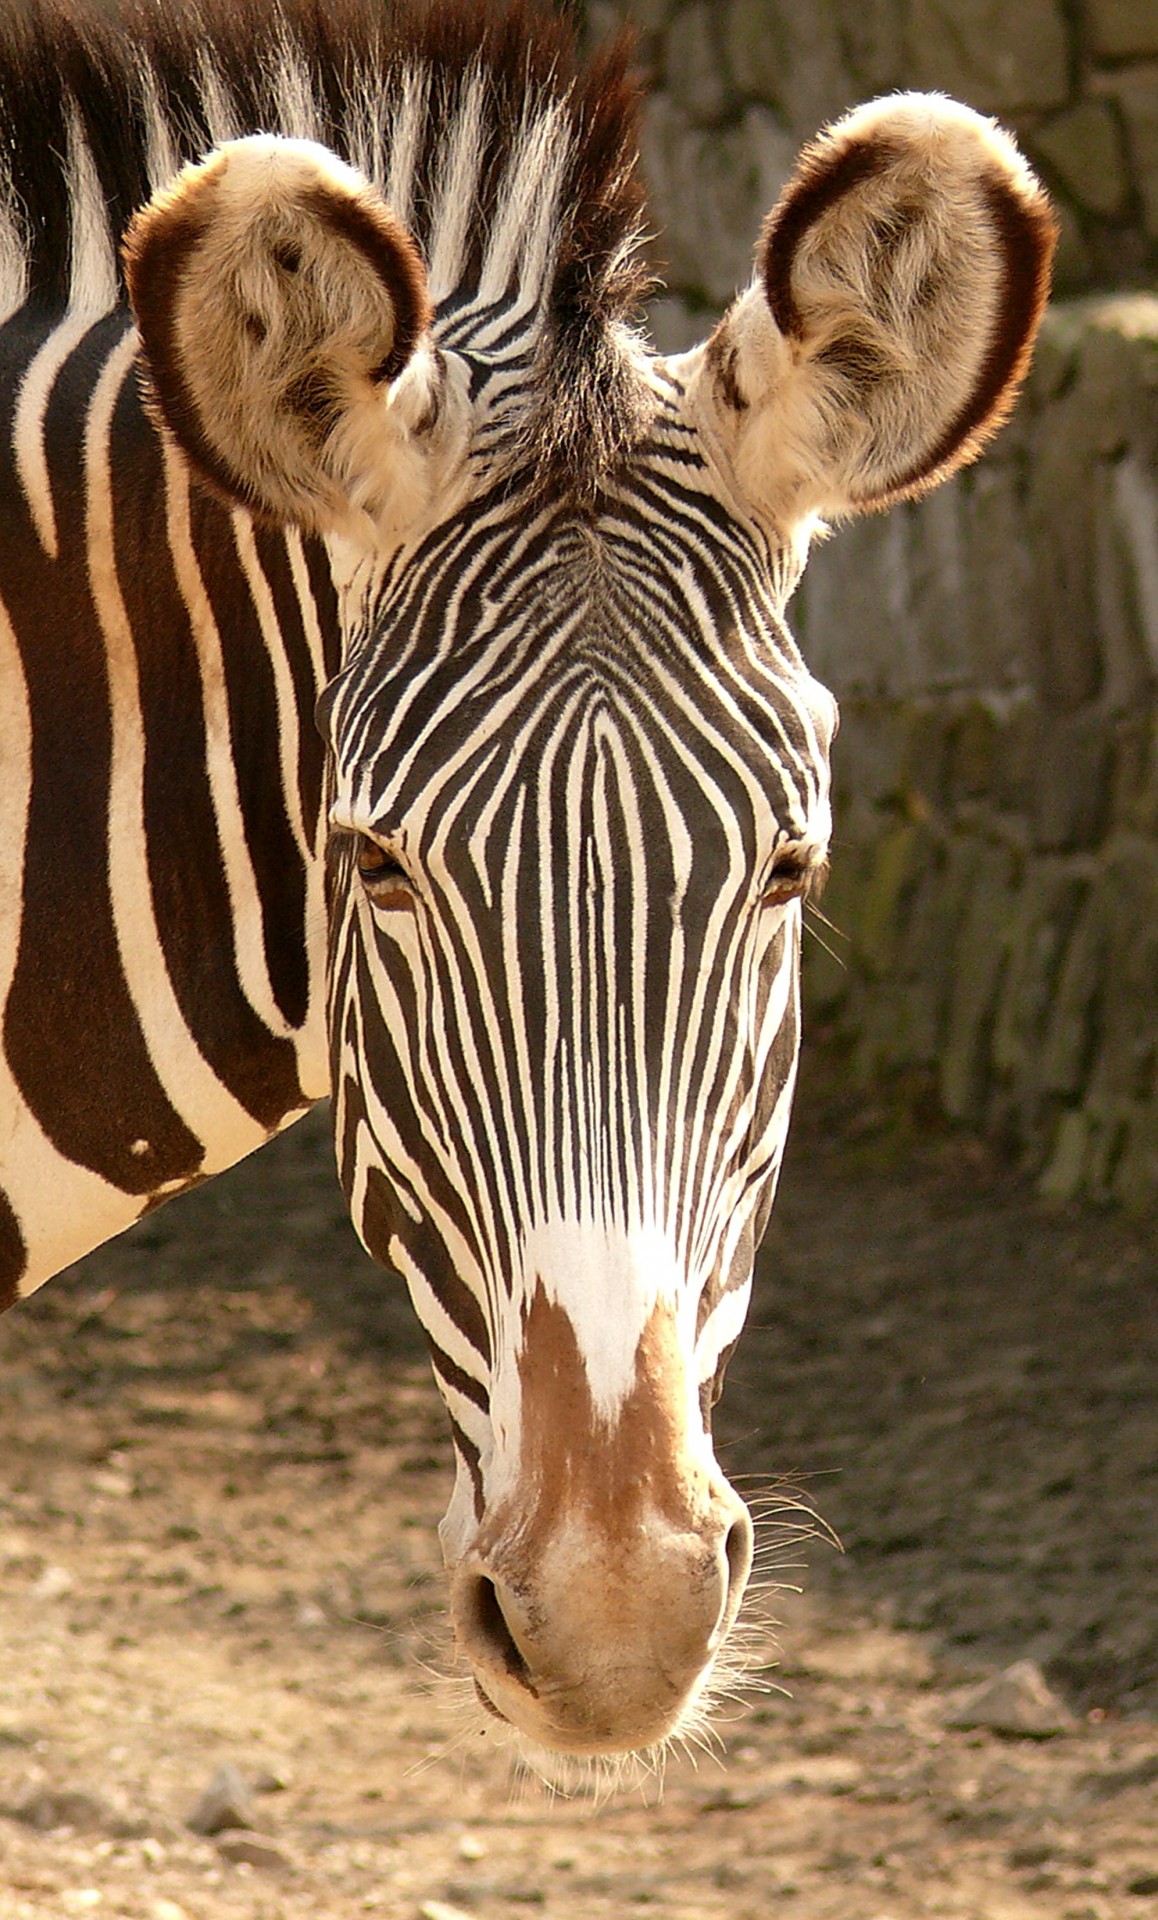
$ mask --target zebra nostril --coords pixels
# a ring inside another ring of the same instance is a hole
[[[459,1626],[466,1650],[472,1659],[482,1661],[489,1666],[498,1666],[511,1678],[530,1693],[535,1693],[529,1668],[508,1623],[497,1588],[492,1580],[483,1575],[476,1575],[462,1596]]]
[[[727,1568],[728,1589],[725,1605],[725,1619],[730,1621],[734,1616],[750,1575],[753,1553],[753,1525],[747,1510],[743,1509],[729,1528],[724,1544],[724,1555]]]

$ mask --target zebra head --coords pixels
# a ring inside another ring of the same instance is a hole
[[[1051,218],[1018,153],[991,124],[941,99],[903,96],[857,112],[806,152],[759,239],[755,277],[702,346],[671,360],[653,356],[625,323],[639,284],[627,264],[638,221],[627,126],[610,67],[577,93],[527,97],[497,167],[484,94],[463,80],[432,161],[401,105],[381,190],[322,147],[263,136],[226,145],[150,205],[129,236],[130,279],[159,409],[195,466],[226,497],[327,539],[341,583],[343,666],[321,704],[332,769],[329,897],[332,1061],[338,1162],[356,1224],[372,1252],[408,1279],[452,1423],[459,1471],[443,1530],[455,1628],[485,1704],[544,1746],[582,1754],[653,1745],[685,1722],[734,1620],[751,1564],[751,1522],[713,1457],[709,1418],[744,1311],[782,1156],[797,1055],[801,906],[827,858],[833,700],[809,674],[782,620],[818,522],[915,496],[973,456],[1012,403],[1044,296]]]

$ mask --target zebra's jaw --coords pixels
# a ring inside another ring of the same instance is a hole
[[[458,1645],[485,1705],[540,1747],[577,1755],[613,1754],[655,1745],[674,1733],[698,1698],[738,1611],[751,1562],[752,1527],[746,1509],[717,1468],[684,1360],[687,1346],[670,1305],[658,1303],[648,1316],[635,1349],[629,1385],[616,1411],[600,1405],[570,1312],[539,1285],[522,1314],[523,1339],[517,1362],[518,1418],[498,1436],[485,1509],[465,1540],[444,1524],[443,1539],[451,1565],[451,1613]]]

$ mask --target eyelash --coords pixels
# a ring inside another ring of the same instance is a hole
[[[827,860],[805,862],[792,856],[783,856],[773,867],[762,896],[764,904],[774,905],[785,904],[794,898],[805,901],[818,899],[823,889],[829,869]]]

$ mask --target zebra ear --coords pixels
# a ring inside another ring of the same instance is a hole
[[[741,489],[758,506],[785,522],[877,510],[928,490],[976,456],[1007,415],[1026,371],[1047,291],[1057,224],[1044,194],[1011,140],[992,122],[939,95],[901,94],[856,110],[807,149],[761,234],[755,283],[733,306],[703,349],[710,408],[728,446]]]
[[[201,164],[188,167],[134,218],[123,246],[127,280],[158,410],[197,471],[231,502],[317,530],[348,526],[361,510],[379,519],[421,479],[407,445],[437,410],[439,364],[427,338],[431,315],[424,268],[410,235],[366,181],[325,149],[309,143],[259,136],[225,144]]]

